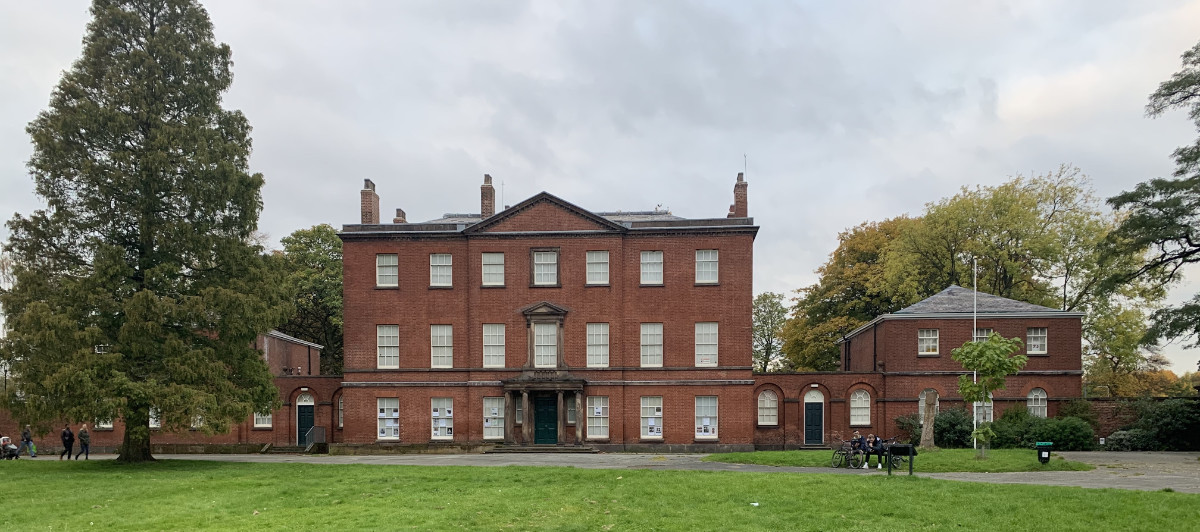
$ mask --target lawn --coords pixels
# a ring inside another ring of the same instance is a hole
[[[171,460],[131,467],[107,461],[75,462],[21,460],[0,463],[9,490],[0,513],[0,530],[179,530],[278,529],[301,530],[542,530],[840,530],[869,528],[873,530],[951,529],[964,530],[1140,530],[1171,527],[1200,521],[1200,495],[1190,494],[955,482],[904,476],[579,469],[538,467],[441,467],[231,463]]]
[[[1050,462],[1044,465],[1037,461],[1035,451],[1022,449],[994,449],[987,452],[988,459],[981,460],[976,458],[977,451],[970,449],[942,449],[929,452],[920,452],[912,465],[915,472],[1013,472],[1048,471],[1087,471],[1095,467],[1084,463],[1067,461],[1058,455],[1052,455]],[[831,450],[802,450],[798,451],[766,451],[716,454],[705,457],[705,461],[781,466],[808,467],[830,467]],[[874,468],[876,458],[872,457],[870,466]]]

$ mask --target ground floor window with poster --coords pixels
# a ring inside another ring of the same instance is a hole
[[[431,405],[432,433],[432,439],[437,440],[452,440],[454,432],[453,425],[453,398],[431,398]]]
[[[586,435],[588,439],[607,439],[609,436],[609,398],[606,396],[589,396],[586,398],[587,430]]]
[[[498,440],[504,438],[504,427],[505,402],[503,397],[485,397],[483,400],[483,426],[484,439],[489,440]]]
[[[399,440],[399,402],[398,398],[378,398],[377,401],[378,412],[377,416],[378,432],[377,437],[381,440]]]
[[[695,439],[717,439],[718,399],[716,396],[697,396],[695,399],[695,416],[696,422]]]
[[[641,397],[641,427],[640,434],[643,439],[661,439],[663,436],[663,429],[662,425],[663,415],[663,402],[661,396],[649,396],[645,397]]]

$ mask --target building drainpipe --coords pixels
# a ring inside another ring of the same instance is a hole
[[[306,346],[307,352],[307,367],[308,375],[312,375],[311,368],[312,368],[311,351],[311,346]]]

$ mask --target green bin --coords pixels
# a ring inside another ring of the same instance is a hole
[[[1038,461],[1046,465],[1050,459],[1050,455],[1053,450],[1053,442],[1038,442],[1034,445],[1037,452]]]

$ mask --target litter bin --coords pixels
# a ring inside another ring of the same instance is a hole
[[[1050,459],[1050,455],[1053,449],[1053,442],[1038,442],[1034,445],[1037,452],[1038,461],[1046,465]]]

